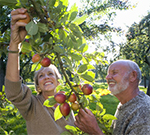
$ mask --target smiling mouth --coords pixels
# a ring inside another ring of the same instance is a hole
[[[108,85],[110,85],[111,86],[116,84],[117,83],[113,80],[108,80]]]
[[[43,85],[51,85],[53,83],[51,82],[47,82]]]

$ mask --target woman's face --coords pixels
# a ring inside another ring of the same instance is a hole
[[[47,96],[54,95],[56,88],[57,87],[59,83],[57,79],[56,75],[52,68],[48,67],[45,67],[38,75],[38,84],[40,85],[38,85],[40,89],[44,95],[46,94]]]

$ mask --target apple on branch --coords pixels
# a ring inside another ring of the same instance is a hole
[[[41,57],[39,54],[34,54],[32,58],[32,62],[35,63],[40,61]]]
[[[61,112],[63,116],[65,116],[69,115],[71,108],[70,110],[70,105],[66,102],[60,105],[60,112]]]
[[[93,87],[89,84],[84,84],[82,88],[82,93],[83,91],[84,95],[90,95],[93,91]]]
[[[66,99],[66,95],[62,93],[58,93],[54,95],[54,97],[57,103],[64,103]]]
[[[75,102],[71,104],[71,107],[73,111],[77,111],[80,107],[81,106],[77,103]]]
[[[72,102],[72,103],[76,101],[77,99],[77,98],[74,92],[72,92],[74,93],[70,95],[68,99],[68,101]]]
[[[47,67],[51,64],[51,60],[48,58],[46,57],[42,59],[40,63],[43,67]]]

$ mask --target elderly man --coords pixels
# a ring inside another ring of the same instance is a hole
[[[118,98],[120,102],[117,108],[115,115],[117,118],[117,120],[114,120],[112,124],[113,131],[113,135],[146,135],[150,134],[150,97],[148,96],[143,92],[139,90],[138,86],[141,79],[141,72],[138,65],[134,62],[129,60],[119,60],[110,65],[106,79],[109,87],[108,88],[111,92],[112,94]],[[75,125],[81,129],[83,131],[91,135],[104,135],[99,127],[95,118],[91,111],[87,109],[86,110],[80,109],[80,110],[77,116],[76,115],[76,120]]]

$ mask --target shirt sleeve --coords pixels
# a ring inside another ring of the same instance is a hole
[[[24,84],[22,82],[22,78],[19,78],[21,79],[17,82],[13,82],[5,78],[5,91],[7,99],[13,103],[11,104],[14,104],[18,109],[22,116],[26,119],[27,114],[29,110],[30,109],[31,109],[32,92],[31,89]]]

